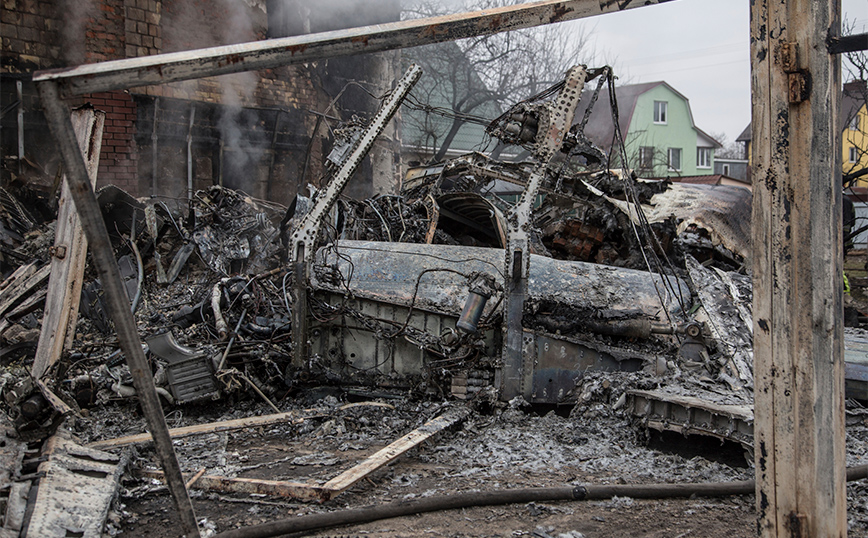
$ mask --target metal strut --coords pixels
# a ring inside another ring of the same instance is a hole
[[[527,353],[534,344],[532,339],[525,343],[522,322],[522,316],[528,281],[530,255],[529,246],[529,233],[533,205],[551,159],[562,146],[564,139],[572,124],[575,110],[579,102],[588,74],[583,65],[570,68],[566,76],[565,85],[554,102],[548,106],[547,123],[540,122],[537,138],[537,148],[535,152],[538,163],[534,168],[518,203],[507,214],[508,232],[508,244],[505,263],[506,275],[503,333],[504,337],[501,391],[503,399],[510,399],[520,395],[527,400],[531,398],[533,364],[525,364],[532,355]]]
[[[320,196],[312,209],[304,216],[297,229],[291,236],[290,261],[293,275],[292,296],[293,301],[292,318],[293,354],[292,367],[301,368],[305,365],[308,345],[307,338],[308,329],[307,316],[307,292],[311,261],[316,240],[324,218],[329,212],[345,187],[371,148],[376,139],[382,132],[405,98],[422,74],[422,69],[414,64],[406,72],[361,137],[351,153],[330,182],[324,193]]]

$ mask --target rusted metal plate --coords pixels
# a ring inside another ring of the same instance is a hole
[[[24,536],[28,538],[64,538],[70,536],[79,536],[85,538],[101,538],[103,526],[118,485],[118,481],[125,465],[125,458],[108,453],[83,447],[75,443],[68,432],[62,429],[47,441],[43,453],[49,459],[39,465],[40,478],[31,516]]]
[[[643,367],[645,357],[637,353],[635,358],[620,358],[599,349],[598,345],[585,345],[560,338],[537,334],[533,340],[533,350],[528,350],[534,359],[532,402],[537,403],[545,403],[554,404],[565,403],[575,396],[572,391],[586,371],[638,371]]]
[[[631,413],[635,416],[640,417],[646,427],[660,431],[671,431],[685,435],[700,435],[729,440],[739,443],[748,451],[753,451],[753,424],[754,418],[752,405],[738,405],[720,404],[695,397],[668,393],[661,391],[632,390],[627,392],[630,402]]]

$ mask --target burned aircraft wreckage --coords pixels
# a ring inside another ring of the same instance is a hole
[[[409,171],[401,193],[357,201],[340,194],[421,73],[415,65],[406,73],[369,123],[340,129],[328,161],[332,175],[322,189],[297,198],[288,210],[218,186],[196,194],[185,209],[134,198],[114,187],[101,190],[98,197],[150,358],[156,386],[166,405],[175,406],[248,394],[279,411],[274,402],[304,387],[329,386],[364,395],[388,393],[464,401],[483,407],[507,401],[564,406],[582,400],[582,378],[592,372],[642,373],[614,405],[629,410],[644,427],[729,439],[752,451],[752,373],[749,256],[750,192],[740,187],[690,185],[640,179],[595,147],[582,133],[591,109],[605,81],[613,82],[611,69],[572,68],[562,83],[509,109],[489,125],[490,136],[530,151],[533,158],[521,163],[501,162],[477,153]],[[60,414],[135,395],[130,373],[114,341],[99,281],[91,278],[82,288],[83,337],[48,365],[38,381],[8,370],[0,383],[8,410],[23,439],[36,439],[57,425]],[[36,346],[26,333],[34,331],[47,270],[34,260],[21,264],[1,288],[5,361],[31,356]],[[49,246],[21,206],[10,203],[3,207],[15,246],[12,264],[48,255]],[[866,400],[864,346],[851,337],[847,366],[849,396]],[[512,185],[520,193],[513,202],[489,193],[498,185]],[[113,474],[119,460],[90,454]],[[342,490],[337,486],[307,496],[321,501]],[[621,140],[619,162],[627,161]]]

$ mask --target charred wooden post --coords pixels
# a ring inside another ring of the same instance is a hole
[[[32,370],[33,376],[38,379],[60,358],[63,348],[71,345],[77,321],[86,260],[87,244],[73,201],[68,180],[64,178],[59,206],[54,245],[50,264],[51,270],[40,336]],[[72,120],[81,153],[86,162],[89,183],[92,189],[96,183],[105,119],[105,112],[83,109],[74,111]]]
[[[842,195],[840,154],[836,150],[841,131],[838,121],[841,64],[826,49],[827,38],[840,34],[840,1],[765,0],[752,3],[751,26],[753,117],[753,298],[755,382],[755,441],[758,529],[760,536],[845,536],[847,527],[845,479],[842,272]]]
[[[142,408],[155,441],[156,452],[166,473],[168,486],[178,510],[185,535],[189,537],[200,536],[194,512],[174,451],[148,362],[144,354],[134,318],[130,309],[130,302],[123,285],[105,224],[93,190],[89,182],[86,164],[81,154],[69,113],[69,107],[61,101],[57,85],[52,82],[41,82],[38,87],[45,114],[64,161],[69,189],[90,247],[93,259],[105,293],[107,309],[113,320],[120,344],[128,363]]]

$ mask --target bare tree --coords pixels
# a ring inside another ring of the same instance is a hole
[[[428,114],[416,115],[417,126],[426,137],[424,145],[434,148],[434,161],[442,160],[462,126],[469,121],[481,121],[481,116],[492,120],[506,106],[531,96],[561,79],[568,68],[580,62],[588,41],[588,35],[574,26],[559,24],[408,49],[404,51],[407,59],[422,66],[426,76],[413,91],[417,100],[446,110],[427,109]],[[432,0],[416,0],[405,8],[408,17],[443,15],[446,11],[488,9],[516,3],[516,0],[457,0],[445,3]],[[448,121],[431,118],[431,113],[444,112]]]
[[[743,148],[741,144],[735,141],[730,141],[725,133],[721,132],[713,132],[709,135],[721,145],[721,147],[715,151],[715,156],[720,158],[729,159],[745,159]]]

